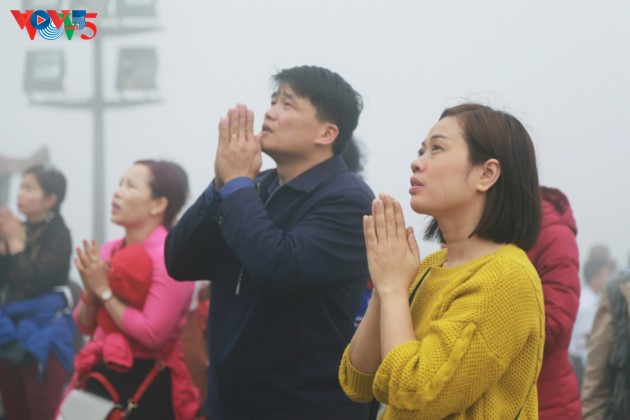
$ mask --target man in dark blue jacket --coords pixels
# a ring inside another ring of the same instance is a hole
[[[279,71],[273,78],[276,87],[260,133],[253,135],[253,112],[241,104],[230,110],[219,124],[219,142],[215,163],[215,178],[168,235],[165,248],[167,268],[171,276],[179,280],[212,279],[212,287],[208,331],[210,363],[206,412],[209,419],[363,419],[367,414],[365,406],[353,403],[343,394],[336,376],[342,353],[354,331],[353,323],[368,277],[367,263],[361,216],[370,213],[373,194],[369,187],[347,168],[340,155],[357,125],[362,106],[361,96],[339,75],[323,68],[304,66]],[[262,151],[273,159],[278,168],[260,173]]]

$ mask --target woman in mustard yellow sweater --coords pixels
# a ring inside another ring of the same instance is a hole
[[[384,193],[373,202],[372,215],[363,217],[369,267],[375,290],[365,315],[341,361],[339,380],[346,394],[353,400],[367,402],[374,398],[386,407],[381,419],[438,419],[445,418],[526,419],[537,418],[536,382],[543,356],[544,334],[544,304],[539,277],[524,251],[534,244],[540,228],[541,214],[535,153],[530,137],[521,123],[509,114],[476,104],[464,104],[445,110],[422,144],[417,159],[412,162],[411,206],[415,212],[433,216],[424,238],[445,241],[447,248],[428,256],[419,264],[419,250],[411,227],[406,228],[400,203]]]

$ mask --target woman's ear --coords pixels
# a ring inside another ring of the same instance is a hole
[[[51,193],[51,194],[44,196],[44,200],[43,200],[45,205],[49,211],[54,208],[58,201],[58,197],[56,193]]]
[[[153,199],[153,204],[150,210],[150,214],[153,216],[158,216],[156,215],[164,214],[168,205],[168,199],[165,197],[158,197],[160,198]]]
[[[489,159],[481,165],[482,172],[480,177],[478,181],[477,189],[482,192],[488,191],[497,181],[499,178],[501,173],[501,169],[499,161],[493,158]]]

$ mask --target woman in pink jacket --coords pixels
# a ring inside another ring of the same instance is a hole
[[[541,186],[541,200],[543,213],[541,230],[538,240],[528,254],[541,279],[545,304],[545,341],[543,361],[537,384],[539,405],[539,418],[553,420],[565,419],[576,420],[581,419],[581,404],[577,378],[570,362],[568,348],[578,308],[580,289],[578,249],[576,239],[577,227],[568,198],[559,190]]]
[[[139,400],[138,406],[131,411],[129,419],[193,419],[198,411],[198,395],[185,364],[181,342],[181,333],[186,321],[194,284],[173,281],[167,274],[164,263],[163,247],[167,232],[185,201],[188,190],[187,176],[182,168],[170,162],[146,160],[138,161],[125,172],[113,196],[111,220],[126,230],[123,238],[106,243],[100,251],[95,243],[83,242],[83,249],[78,249],[75,261],[85,288],[81,301],[73,313],[80,331],[93,337],[75,359],[75,378],[87,391],[112,399],[106,384],[93,379],[82,381],[89,372],[101,373],[117,392],[124,405],[154,369],[157,374]],[[113,294],[108,281],[109,261],[114,254],[130,244],[142,244],[152,261],[152,279],[144,304],[140,309]],[[106,333],[97,323],[98,308],[104,308],[121,332]]]

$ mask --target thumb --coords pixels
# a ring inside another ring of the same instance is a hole
[[[252,136],[254,141],[258,146],[259,147],[261,147],[262,137],[263,133],[262,131]]]
[[[409,248],[413,254],[417,261],[420,261],[420,254],[419,249],[416,238],[415,239],[414,231],[413,227],[409,226],[406,230],[407,236],[407,240]]]

